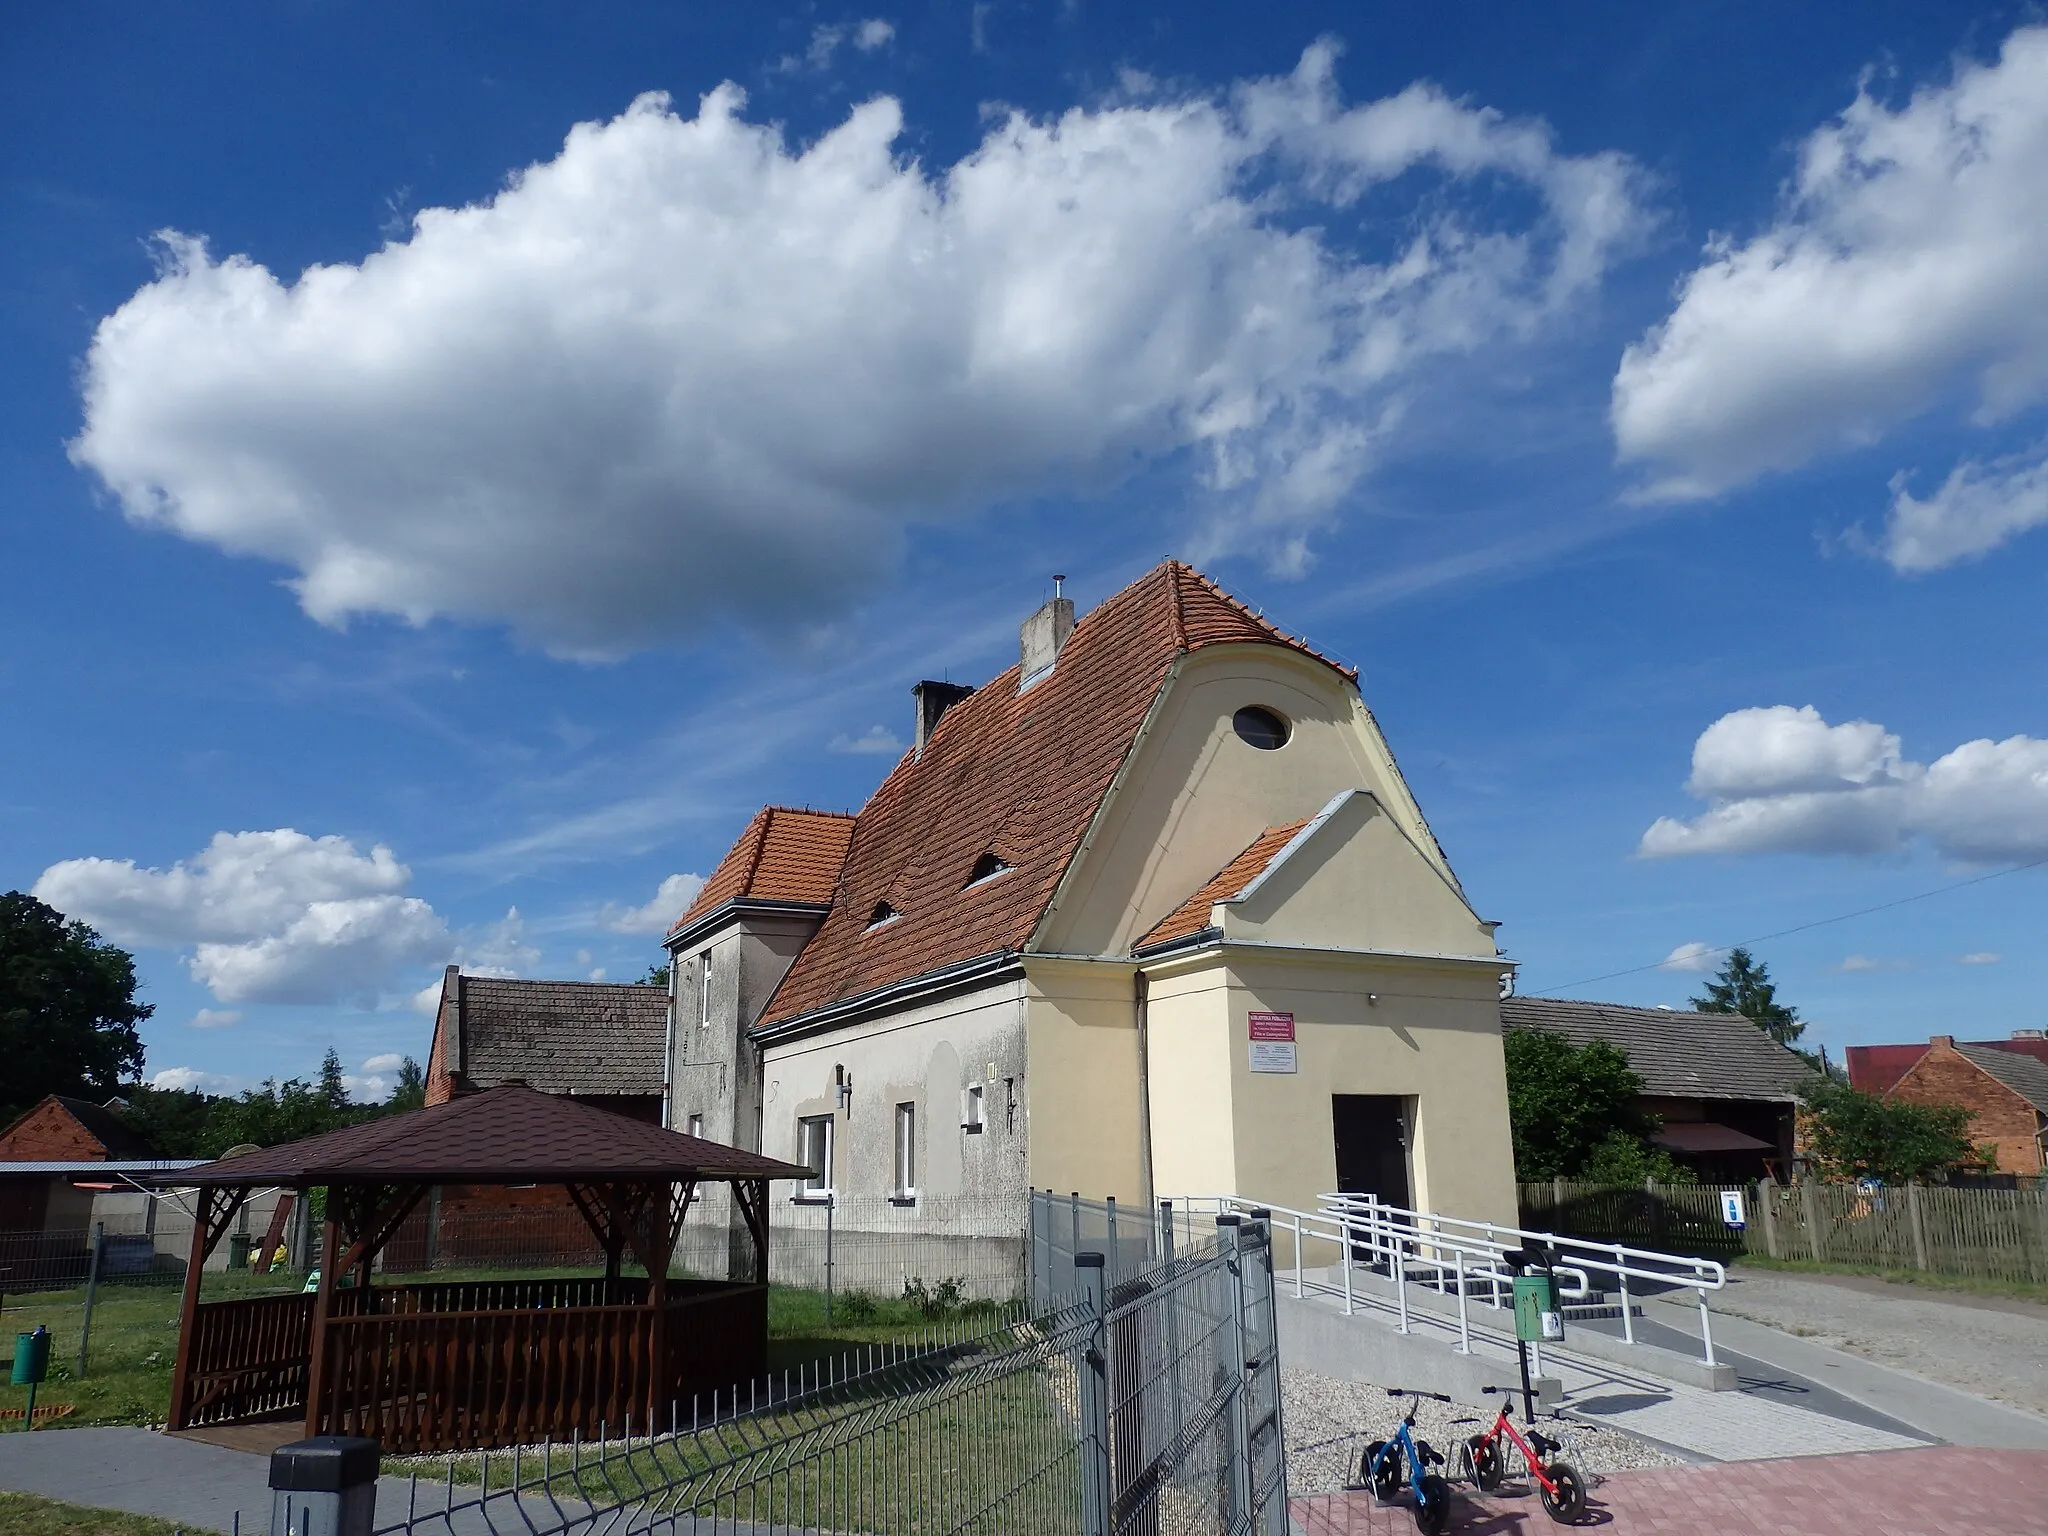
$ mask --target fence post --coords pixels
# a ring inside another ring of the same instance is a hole
[[[76,1373],[77,1378],[86,1377],[89,1340],[105,1237],[104,1222],[94,1224]]]
[[[1103,1254],[1096,1252],[1075,1254],[1077,1286],[1086,1314],[1087,1338],[1078,1375],[1080,1419],[1083,1432],[1081,1448],[1082,1536],[1111,1536],[1111,1484],[1110,1398],[1108,1377],[1107,1292]]]
[[[1181,1371],[1182,1349],[1179,1322],[1179,1292],[1169,1290],[1165,1295],[1167,1347],[1169,1363],[1173,1434],[1177,1439],[1183,1427],[1183,1405]],[[1163,1200],[1159,1202],[1158,1218],[1163,1266],[1171,1266],[1175,1259],[1174,1207],[1170,1200]]]
[[[1028,1191],[1027,1223],[1027,1272],[1028,1298],[1034,1308],[1042,1306],[1046,1297],[1041,1266],[1041,1205],[1039,1192],[1034,1187]]]
[[[1803,1212],[1806,1220],[1808,1244],[1812,1261],[1817,1264],[1825,1263],[1825,1242],[1815,1185],[1812,1179],[1807,1178],[1800,1181]]]
[[[1908,1184],[1908,1209],[1916,1268],[1923,1271],[1930,1267],[1921,1201],[1921,1185],[1916,1181]]]
[[[1780,1259],[1780,1254],[1776,1223],[1776,1180],[1759,1181],[1756,1187],[1756,1202],[1764,1233],[1767,1256],[1774,1260]]]
[[[1110,1274],[1113,1279],[1123,1268],[1118,1240],[1116,1199],[1111,1195],[1105,1199],[1107,1241],[1106,1254]]]
[[[1254,1210],[1242,1231],[1252,1238],[1248,1282],[1251,1317],[1262,1320],[1243,1365],[1248,1389],[1253,1381],[1262,1384],[1258,1401],[1259,1419],[1248,1426],[1247,1448],[1251,1495],[1257,1499],[1260,1486],[1256,1448],[1261,1442],[1270,1445],[1275,1464],[1271,1495],[1261,1507],[1259,1525],[1265,1536],[1288,1536],[1286,1457],[1279,1372],[1278,1316],[1271,1211]]]
[[[1246,1530],[1253,1514],[1253,1490],[1251,1484],[1251,1445],[1245,1392],[1246,1326],[1246,1291],[1243,1263],[1244,1248],[1239,1215],[1230,1214],[1217,1217],[1217,1232],[1232,1292],[1225,1323],[1226,1365],[1234,1372],[1229,1403],[1221,1420],[1226,1439],[1225,1456],[1229,1502],[1227,1530]]]
[[[825,1322],[829,1326],[833,1320],[834,1280],[834,1249],[836,1193],[828,1191],[826,1201],[825,1283]]]

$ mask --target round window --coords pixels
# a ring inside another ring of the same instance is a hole
[[[1233,717],[1233,727],[1237,735],[1248,744],[1260,750],[1275,750],[1286,744],[1290,733],[1288,723],[1275,712],[1259,706],[1247,706],[1236,711]]]

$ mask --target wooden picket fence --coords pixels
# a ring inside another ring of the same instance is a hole
[[[1731,1229],[1721,1215],[1721,1187],[1653,1184],[1629,1188],[1554,1180],[1520,1185],[1521,1220],[1529,1229],[1727,1260],[1745,1253],[1784,1259],[2005,1281],[2048,1283],[2048,1188],[2005,1190],[1913,1185],[1872,1190],[1813,1182],[1743,1187],[1746,1226]]]

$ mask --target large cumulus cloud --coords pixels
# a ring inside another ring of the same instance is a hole
[[[1719,236],[1682,284],[1670,317],[1625,352],[1613,385],[1612,419],[1621,458],[1650,466],[1649,494],[1675,498],[1709,495],[1830,452],[1871,443],[1957,389],[1975,395],[1974,426],[1995,429],[2048,399],[2048,27],[2016,30],[1992,63],[1961,62],[1950,77],[1890,106],[1866,84],[1847,109],[1804,141],[1778,217],[1766,231],[1745,242]],[[1881,551],[1901,571],[1922,571],[1980,552],[2047,518],[2037,446],[1986,469],[1973,453],[1924,501],[1897,483]]]
[[[1710,725],[1696,741],[1688,790],[1708,807],[1690,819],[1659,817],[1641,837],[1639,851],[1646,856],[1790,852],[1875,855],[1921,840],[1944,857],[1975,863],[2008,863],[2048,857],[2048,741],[2024,736],[1969,741],[1925,765],[1904,757],[1899,737],[1866,720],[1830,725],[1814,707],[1778,705],[1733,711]]]
[[[1286,566],[1354,487],[1428,362],[1530,335],[1593,284],[1645,225],[1632,165],[1621,156],[1560,154],[1542,124],[1510,120],[1423,87],[1348,108],[1321,45],[1288,77],[1246,82],[1221,95],[1165,94],[1134,80],[1123,100],[1043,120],[1009,114],[958,164],[927,168],[906,154],[899,104],[878,97],[808,147],[743,117],[743,94],[721,86],[689,117],[649,94],[613,120],[576,126],[555,159],[523,170],[487,202],[421,212],[406,240],[284,280],[247,255],[215,255],[200,237],[166,231],[161,274],[99,325],[85,365],[85,424],[72,449],[138,522],[287,567],[306,612],[330,624],[361,613],[506,624],[559,653],[609,654],[736,614],[753,623],[828,609],[869,581],[913,522],[961,516],[1025,492],[1101,488],[1148,466],[1184,466],[1214,526]]]

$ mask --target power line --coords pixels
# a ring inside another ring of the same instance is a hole
[[[1703,950],[1702,955],[1723,953],[1887,910],[2047,865],[2048,857],[2039,859],[1847,913],[1816,920],[1771,933]],[[1609,980],[1664,968],[1669,961],[1660,961],[1543,989],[1549,992],[1563,992]]]

